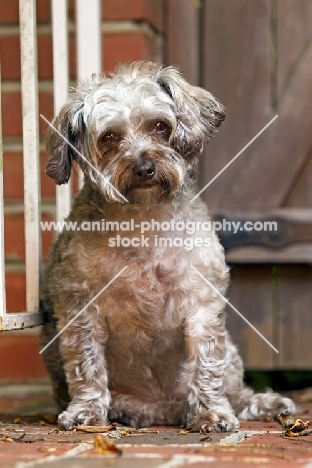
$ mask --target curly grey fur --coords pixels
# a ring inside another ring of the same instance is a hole
[[[237,414],[250,418],[273,416],[282,410],[294,411],[293,403],[277,394],[269,393],[256,395],[243,385],[243,367],[236,348],[231,342],[225,327],[224,301],[209,288],[190,266],[196,267],[224,296],[228,285],[228,271],[222,250],[215,233],[198,230],[194,236],[203,239],[209,237],[210,247],[202,245],[186,251],[183,247],[158,247],[152,241],[149,247],[109,247],[110,232],[62,232],[51,250],[41,293],[41,308],[45,322],[41,341],[46,345],[126,264],[128,268],[60,336],[44,353],[44,359],[52,379],[56,401],[63,412],[59,416],[59,425],[67,429],[78,423],[91,424],[105,424],[109,418],[137,426],[156,424],[185,424],[196,430],[234,431],[238,426]],[[84,187],[76,198],[68,220],[77,222],[107,220],[120,222],[134,219],[136,225],[145,220],[168,221],[206,221],[210,218],[205,204],[199,199],[191,203],[194,194],[193,167],[206,142],[213,136],[225,115],[222,105],[208,91],[189,85],[173,67],[164,68],[151,62],[138,62],[118,68],[116,74],[96,76],[71,92],[68,101],[52,123],[81,152],[104,177],[84,162],[55,131],[49,131],[47,146],[50,156],[46,173],[59,184],[68,182],[73,158],[78,161],[85,175]],[[140,181],[134,170],[141,161],[153,162],[154,172],[150,180]],[[112,189],[110,183],[128,199],[128,204]],[[186,237],[186,233],[170,232],[170,236]],[[138,230],[126,234],[132,238],[140,235]],[[156,232],[148,231],[149,238],[155,239]],[[168,232],[158,234],[167,237]]]

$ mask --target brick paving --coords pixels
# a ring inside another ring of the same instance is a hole
[[[275,421],[261,422],[242,421],[239,431],[233,434],[203,434],[186,432],[177,427],[154,427],[147,430],[131,431],[119,425],[102,435],[119,449],[119,453],[108,452],[101,455],[97,454],[94,447],[95,434],[78,431],[62,431],[57,428],[55,415],[44,411],[53,411],[53,404],[50,393],[40,388],[39,394],[33,391],[26,395],[24,387],[7,387],[9,395],[2,389],[0,393],[0,454],[0,468],[23,468],[41,466],[52,468],[87,468],[91,467],[140,468],[177,468],[182,467],[203,468],[217,463],[219,467],[239,468],[243,467],[280,468],[293,466],[298,467],[312,468],[312,434],[295,438],[282,438],[280,427]],[[312,420],[312,402],[301,403],[297,416],[305,421]],[[23,392],[23,399],[19,396]]]

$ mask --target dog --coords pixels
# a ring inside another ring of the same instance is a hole
[[[282,411],[295,412],[295,406],[291,400],[271,391],[257,394],[244,385],[242,361],[225,328],[225,299],[229,278],[223,250],[215,233],[203,227],[210,218],[206,205],[196,195],[194,167],[203,150],[205,143],[211,139],[225,118],[225,110],[221,103],[208,91],[189,84],[174,67],[166,67],[150,62],[137,62],[119,66],[115,73],[96,75],[70,91],[68,100],[55,118],[47,137],[47,150],[50,156],[45,173],[58,184],[68,183],[75,160],[84,173],[84,186],[75,199],[67,221],[77,223],[77,230],[63,230],[52,247],[42,283],[40,304],[43,320],[42,344],[46,345],[61,332],[42,355],[52,380],[54,395],[60,411],[58,419],[59,426],[68,430],[77,424],[101,425],[114,421],[136,427],[155,425],[184,425],[196,431],[234,432],[239,426],[238,419],[258,419],[275,416]],[[109,223],[114,229],[82,230],[83,223]],[[183,226],[196,226],[196,232],[183,230]]]

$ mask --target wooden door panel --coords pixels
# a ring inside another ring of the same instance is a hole
[[[188,0],[167,0],[166,5],[166,14],[165,21],[167,29],[167,44],[165,56],[166,63],[172,65],[177,65],[187,80],[194,84],[199,84],[199,33],[199,15],[198,11],[199,7],[196,3]]]
[[[230,0],[232,1],[206,0],[204,9],[205,25],[203,35],[202,73],[203,73],[202,85],[209,90],[216,94],[228,109],[228,117],[213,140],[209,144],[201,162],[201,172],[200,185],[203,186],[229,162],[272,117],[270,89],[270,1],[266,0]],[[240,193],[241,189],[236,182],[238,176],[245,173],[245,165],[253,150],[248,149],[204,192],[203,196],[211,209],[219,208],[238,207],[235,201],[236,192]],[[229,200],[229,187],[234,193]]]
[[[194,27],[188,29],[185,15],[179,13],[178,0],[173,0],[176,15],[171,17],[170,22],[178,21],[175,28],[179,51],[173,54],[175,43],[171,32],[171,51],[168,57],[178,57],[188,77],[196,74],[190,67],[197,66],[201,85],[216,95],[228,110],[228,116],[215,137],[209,144],[199,164],[199,181],[202,188],[278,113],[279,118],[204,191],[203,197],[211,211],[217,214],[225,211],[230,217],[239,211],[244,219],[251,212],[259,211],[265,216],[274,210],[286,217],[290,207],[302,225],[311,214],[312,198],[312,82],[311,75],[312,53],[312,0],[204,0],[195,3],[201,6],[198,36],[199,62],[191,58],[189,66],[180,48],[189,50],[189,43],[183,43],[183,37],[194,37]],[[233,304],[280,352],[276,353],[232,310],[228,308],[228,327],[243,356],[246,367],[255,369],[290,368],[310,368],[312,363],[308,353],[312,330],[311,313],[311,282],[312,242],[306,239],[308,233],[296,230],[299,242],[277,248],[257,245],[240,246],[227,252],[227,260],[232,265],[229,298]],[[286,235],[293,232],[290,224],[289,229]],[[185,8],[185,3],[181,1],[181,8]]]
[[[303,206],[307,206],[312,207],[312,147],[305,165],[304,163],[301,171],[299,175],[295,180],[293,185],[290,190],[288,195],[284,198],[283,206],[288,207],[299,208]]]
[[[246,368],[259,369],[289,369],[294,368],[307,369],[312,367],[311,344],[312,316],[311,312],[312,294],[311,284],[312,280],[312,267],[307,265],[257,266],[242,266],[234,266],[231,271],[231,284],[229,292],[229,301],[277,348],[279,354],[272,350],[231,308],[227,307],[227,326],[234,341],[238,345]]]
[[[232,209],[245,208],[274,208],[282,205],[307,159],[311,143],[312,114],[310,110],[312,99],[311,65],[312,61],[312,43],[307,45],[308,36],[305,20],[296,42],[296,37],[289,38],[292,29],[285,30],[293,10],[293,3],[288,3],[288,9],[278,3],[277,17],[278,31],[278,50],[273,52],[270,42],[274,33],[271,29],[273,11],[265,0],[258,0],[254,2],[234,1],[230,3],[216,0],[207,0],[206,5],[206,19],[207,23],[204,43],[208,51],[204,56],[204,85],[219,95],[221,99],[230,109],[228,120],[220,129],[219,135],[209,144],[201,164],[201,174],[200,185],[203,186],[222,169],[249,140],[278,112],[279,117],[234,163],[207,188],[203,195],[211,209],[220,208]],[[272,105],[272,97],[274,93],[274,68],[277,63],[277,80],[283,82],[283,95],[276,104],[277,110]],[[287,57],[288,42],[295,39],[296,46],[291,48]],[[295,15],[296,28],[299,29],[298,22],[302,16],[301,11]],[[215,48],[210,46],[213,36],[216,44]],[[274,62],[274,53],[280,54]]]
[[[280,352],[278,366],[281,368],[295,368],[308,369],[312,367],[311,341],[312,319],[311,309],[312,299],[312,269],[311,265],[295,265],[291,266],[283,266],[279,268],[278,309],[278,315],[276,318],[276,327],[279,336],[278,340],[278,344]]]
[[[244,170],[236,176],[235,184],[227,186],[228,202],[230,208],[237,206],[244,208],[274,208],[282,205],[289,191],[300,172],[308,157],[312,141],[311,137],[312,119],[311,105],[312,101],[312,82],[311,78],[312,48],[312,42],[301,58],[291,79],[278,110],[279,117],[252,146],[250,156],[244,161]],[[238,186],[239,190],[234,189]]]
[[[272,290],[272,266],[254,266],[247,269],[243,266],[234,266],[231,270],[231,283],[228,296],[230,301],[253,325],[257,330],[265,336],[274,346],[278,346],[276,333],[274,329],[274,321],[275,309],[274,298]],[[249,368],[258,369],[271,369],[276,359],[275,353],[271,348],[250,326],[229,307],[227,307],[227,326],[235,344],[237,344],[245,365]]]
[[[312,28],[311,24],[312,12],[312,4],[311,0],[273,0],[276,5],[277,18],[278,18],[276,31],[277,35],[278,73],[278,96],[281,101],[284,92],[287,88],[287,84],[292,75],[301,56],[312,37]]]

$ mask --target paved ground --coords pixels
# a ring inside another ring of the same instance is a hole
[[[290,466],[312,468],[312,434],[293,438],[282,438],[280,426],[274,421],[258,422],[242,421],[240,430],[233,434],[208,434],[190,433],[177,427],[173,428],[154,427],[147,430],[132,430],[120,426],[114,427],[101,435],[77,430],[67,432],[59,430],[55,422],[54,408],[49,386],[8,386],[0,388],[0,468],[23,468],[41,466],[52,468],[100,468],[104,467],[127,468],[177,468],[181,467],[202,468],[218,463],[218,468],[228,467],[233,468],[258,467],[265,468],[281,468]],[[312,420],[312,401],[307,397],[300,404],[297,416],[305,421]]]

